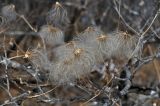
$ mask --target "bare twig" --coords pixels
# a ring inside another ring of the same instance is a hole
[[[19,15],[19,17],[23,19],[25,22],[31,29],[32,30],[35,32],[37,32],[37,29],[33,28],[32,26],[24,16],[25,15]]]
[[[115,0],[114,1],[115,9],[119,16],[128,28],[132,31],[137,35],[139,35],[139,33],[130,26],[125,20],[121,14],[117,7],[118,7]]]
[[[52,89],[46,92],[36,95],[31,96],[27,96],[27,98],[31,99],[32,98],[36,98],[47,94],[55,90],[58,86],[57,86]]]

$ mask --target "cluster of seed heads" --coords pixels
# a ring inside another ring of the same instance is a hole
[[[136,46],[138,39],[136,36],[132,36],[126,33],[122,32],[115,32],[107,34],[106,34],[96,27],[89,27],[81,33],[75,36],[74,36],[73,40],[67,43],[64,42],[64,36],[63,32],[58,25],[63,25],[68,22],[67,14],[66,9],[59,3],[57,1],[53,8],[49,11],[46,18],[47,22],[47,25],[42,26],[38,34],[39,34],[42,39],[46,45],[49,45],[54,47],[55,48],[48,49],[47,47],[39,50],[35,50],[32,56],[31,61],[38,66],[48,70],[50,71],[49,77],[52,83],[63,84],[73,82],[77,79],[79,79],[83,76],[88,76],[91,71],[93,66],[101,62],[104,62],[106,58],[107,59],[116,58],[129,59],[131,56]],[[10,5],[3,8],[2,7],[2,12],[3,16],[7,18],[11,18],[8,20],[13,20],[16,18],[16,14],[14,5]],[[53,59],[49,59],[49,54],[50,52],[53,57]],[[134,57],[138,55],[138,50],[134,53]]]
[[[79,79],[83,76],[89,75],[94,65],[100,62],[104,62],[106,58],[107,59],[110,59],[116,57],[116,58],[129,59],[131,55],[135,48],[138,38],[136,37],[123,32],[116,32],[108,34],[104,34],[101,30],[95,27],[88,27],[85,31],[75,36],[74,36],[73,40],[67,43],[64,43],[64,35],[65,34],[61,33],[56,34],[55,32],[59,31],[58,29],[52,33],[48,32],[51,30],[46,30],[40,29],[40,34],[44,32],[45,37],[42,37],[42,34],[41,37],[45,40],[52,40],[47,42],[45,42],[53,46],[57,44],[63,44],[51,50],[53,51],[54,59],[48,64],[52,64],[49,66],[50,74],[50,80],[54,83],[61,84],[73,82],[77,79]],[[44,28],[46,27],[41,27]]]

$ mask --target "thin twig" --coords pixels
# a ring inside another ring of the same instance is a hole
[[[23,19],[25,22],[31,29],[32,30],[35,32],[37,32],[37,29],[33,28],[32,26],[24,16],[25,15],[19,15],[19,17]]]
[[[115,9],[119,16],[128,28],[132,31],[137,35],[139,35],[139,33],[130,26],[125,20],[121,14],[117,7],[119,6],[116,5],[116,1],[114,0],[115,8]]]
[[[95,98],[101,94],[102,90],[99,90],[101,91],[97,91],[99,92],[94,95],[96,96],[94,96],[87,101],[80,105],[81,106],[83,106],[88,103]]]
[[[57,86],[52,89],[46,92],[36,95],[31,96],[27,96],[27,98],[31,99],[32,98],[36,98],[47,94],[51,92],[57,88],[59,86]]]

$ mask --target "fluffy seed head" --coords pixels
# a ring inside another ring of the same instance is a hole
[[[57,82],[58,84],[74,82],[74,81],[82,76],[85,76],[91,72],[91,67],[95,64],[95,60],[94,55],[90,49],[81,43],[79,42],[73,41],[69,43],[68,43],[57,48],[57,50],[55,52],[55,57],[57,57],[57,59],[56,60],[53,64],[54,64],[51,70],[50,71],[50,78],[52,82]],[[59,56],[58,58],[57,56]]]
[[[138,37],[134,36],[130,36],[132,35],[126,33],[122,33],[123,39],[124,37],[124,43],[123,41],[121,48],[122,46],[122,50],[124,54],[125,54],[127,58],[131,58],[130,57],[135,49],[136,47],[136,45],[138,41]],[[135,52],[134,56],[138,56],[138,54],[140,49],[137,49]]]
[[[8,22],[16,20],[17,16],[17,14],[15,10],[15,5],[13,4],[9,4],[11,5],[7,5],[2,8],[1,12],[3,17],[5,17],[7,21]]]
[[[102,35],[102,32],[99,28],[95,27],[89,27],[81,33],[75,36],[74,39],[74,40],[84,42],[90,42],[90,40],[95,39],[97,38],[95,37],[98,37],[101,33]]]
[[[107,40],[108,39],[106,35],[104,35],[102,31],[98,28],[96,27],[88,27],[85,31],[76,36],[75,36],[74,40],[82,42],[89,47],[90,47],[90,51],[92,51],[93,52],[97,62],[103,62],[104,60],[104,54],[106,54],[106,52],[110,50],[107,50],[106,43],[105,43]]]
[[[110,37],[106,36],[108,35],[101,34],[94,40],[92,40],[92,45],[96,45],[94,47],[95,54],[98,59],[99,57],[99,61],[102,62],[107,58],[110,57],[110,48],[108,47],[108,43],[112,43],[110,41]]]
[[[122,57],[120,58],[125,59],[129,58],[133,51],[135,47],[138,40],[138,38],[134,36],[132,36],[129,34],[125,32],[112,32],[114,33],[110,33],[109,35],[111,38],[107,44],[109,48],[110,46],[111,56],[112,57],[118,57],[116,58]]]
[[[29,58],[33,64],[37,67],[48,70],[50,69],[50,61],[47,54],[45,50],[41,49],[40,50],[34,49],[36,50],[33,50],[30,58]]]
[[[51,9],[48,13],[46,19],[46,21],[49,22],[47,23],[56,27],[61,27],[67,25],[69,23],[69,19],[68,18],[66,9],[58,2],[56,2],[56,3]]]
[[[44,25],[46,26],[42,26],[41,30],[39,31],[39,35],[40,35],[43,40],[44,38],[45,43],[49,44],[50,45],[55,46],[61,44],[65,43],[64,42],[64,36],[63,32],[59,29],[50,25]]]
[[[67,58],[69,57],[67,57],[70,53],[71,55],[71,52],[74,48],[76,44],[74,41],[70,41],[72,42],[69,42],[60,46],[56,47],[58,48],[53,49],[54,57],[55,62],[56,61],[60,61],[61,60],[62,61],[66,59]]]

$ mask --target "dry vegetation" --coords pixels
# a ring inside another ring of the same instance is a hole
[[[37,106],[160,106],[160,24],[160,0],[61,0],[58,2],[54,0],[0,0],[0,106],[28,106],[32,105]]]

